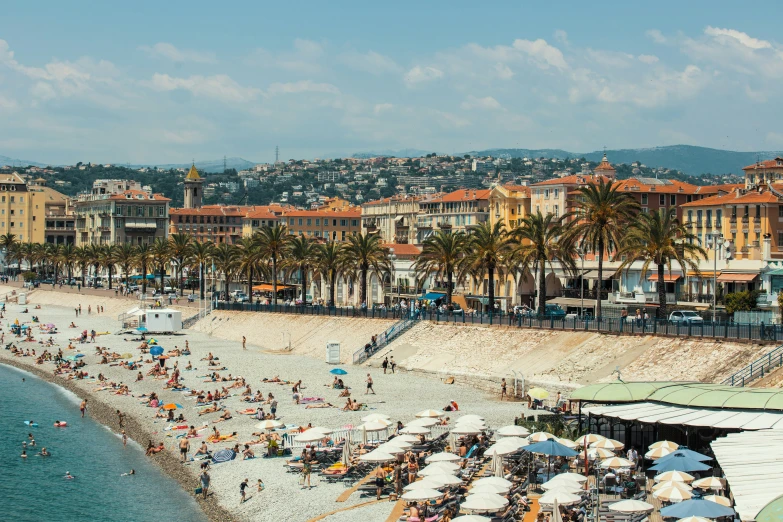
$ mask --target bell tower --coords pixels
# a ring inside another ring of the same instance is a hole
[[[202,205],[202,185],[203,181],[193,163],[184,181],[184,208],[200,208]]]

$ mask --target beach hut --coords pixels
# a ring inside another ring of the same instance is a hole
[[[162,309],[152,309],[146,310],[142,320],[143,324],[149,333],[172,333],[182,330],[182,312],[172,309],[164,308]]]

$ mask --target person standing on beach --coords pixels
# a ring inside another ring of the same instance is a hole
[[[118,408],[116,412],[117,414],[119,426],[120,429],[124,428],[124,424],[125,416]]]
[[[128,438],[126,433],[123,429],[121,432],[122,436],[123,446],[126,447]]]
[[[189,440],[186,438],[182,438],[180,441],[179,445],[181,456],[182,462],[187,462],[187,455],[190,448],[189,444]]]
[[[372,394],[376,394],[373,388],[373,380],[370,374],[368,372],[366,382],[367,383],[366,390],[365,394],[369,394],[367,393],[372,392]]]
[[[205,468],[200,476],[200,479],[203,499],[207,498],[210,481],[210,476]]]
[[[390,367],[393,374],[395,373],[396,365],[396,363],[394,359],[394,356],[391,356],[390,361]]]
[[[87,399],[85,399],[81,402],[80,407],[81,417],[84,418],[87,406]]]
[[[500,400],[504,400],[502,399],[507,396],[507,388],[506,379],[502,377],[501,384],[501,396]]]
[[[245,490],[248,486],[249,480],[248,478],[245,478],[243,482],[240,485],[240,491],[241,499],[240,503],[244,503],[246,499],[246,495]]]
[[[242,336],[242,346],[243,350],[246,350],[246,337],[244,336]]]
[[[278,402],[277,400],[273,398],[270,404],[270,409],[273,421],[275,418],[276,420],[276,414]]]
[[[389,363],[388,357],[387,357],[383,360],[382,365],[383,373],[386,374]]]

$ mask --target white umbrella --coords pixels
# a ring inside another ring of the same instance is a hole
[[[425,479],[413,482],[403,487],[404,491],[409,491],[425,489],[439,489],[444,487],[444,484],[439,482],[430,480],[430,477],[426,477]]]
[[[461,457],[452,453],[444,452],[439,452],[441,453],[436,453],[429,456],[425,459],[427,463],[442,462],[451,462],[460,461]]]
[[[504,497],[494,494],[480,493],[482,494],[468,495],[463,503],[461,503],[460,508],[467,511],[482,513],[494,513],[500,511],[508,505],[509,501]]]
[[[624,444],[618,441],[611,439],[603,439],[605,440],[598,441],[591,444],[590,445],[591,448],[599,448],[608,449],[613,451],[617,451],[623,448]]]
[[[508,425],[500,428],[496,431],[496,435],[503,437],[515,436],[516,437],[526,437],[530,435],[530,431],[521,426],[512,425]]]
[[[482,422],[482,424],[485,420],[484,417],[478,416],[480,415],[471,414],[467,414],[460,417],[455,421],[457,422],[474,421]]]
[[[554,476],[551,480],[554,481],[566,481],[566,480],[575,482],[582,483],[587,481],[587,477],[583,475],[575,473],[569,472],[561,473]]]
[[[553,505],[553,513],[552,522],[563,522],[562,519],[559,508],[558,502],[556,499]]]
[[[341,460],[343,465],[347,467],[350,465],[350,461],[351,451],[350,444],[346,442],[343,447],[341,455]]]
[[[690,492],[677,487],[665,487],[653,492],[653,496],[661,500],[673,502],[680,502],[692,498],[692,494]]]
[[[410,446],[407,448],[394,445],[387,443],[385,443],[378,446],[375,451],[379,451],[393,455],[405,453]]]
[[[603,436],[598,434],[585,434],[587,435],[579,436],[577,440],[582,446],[591,444],[605,439],[607,438]]]
[[[493,475],[496,477],[505,478],[503,459],[500,454],[493,455],[491,465],[492,465]]]
[[[425,417],[423,418],[419,418],[408,423],[407,426],[411,426],[430,427],[439,424],[439,421],[435,418]]]
[[[412,443],[405,440],[400,437],[395,437],[390,439],[383,444],[386,444],[402,448],[410,448],[412,445]]]
[[[493,519],[478,515],[463,515],[452,519],[456,522],[489,522]]]
[[[528,437],[529,442],[542,442],[554,438],[553,434],[546,432],[535,432]]]
[[[465,423],[456,425],[451,431],[452,433],[460,435],[467,434],[478,434],[485,430],[485,427],[481,427],[468,423]]]
[[[437,418],[442,417],[446,413],[440,410],[427,409],[417,413],[415,416],[418,418]]]
[[[409,426],[402,429],[401,433],[411,434],[415,435],[422,434],[427,435],[431,433],[431,430],[425,427],[419,426]]]
[[[693,488],[685,482],[675,481],[666,481],[660,482],[656,484],[652,487],[652,491],[657,491],[668,487],[672,487],[680,489],[686,491],[690,492]]]
[[[332,430],[328,428],[316,426],[317,427],[313,427],[306,431],[318,431],[324,434],[325,435],[329,435],[333,433],[333,430]]]
[[[498,440],[496,444],[502,444],[500,445],[520,448],[529,445],[529,441],[525,438],[514,436],[507,436],[509,437],[504,437]]]
[[[581,501],[581,497],[563,489],[556,489],[548,491],[538,499],[539,504],[548,505],[552,505],[556,502],[561,505],[571,505]]]
[[[484,454],[486,456],[490,456],[494,457],[497,455],[506,455],[514,453],[520,449],[518,448],[497,443],[487,448]]]
[[[459,471],[460,467],[452,463],[448,462],[435,462],[437,463],[430,464],[426,466],[418,472],[418,475],[422,476],[446,474],[450,474],[454,475]]]
[[[490,484],[483,484],[472,487],[469,491],[470,494],[480,494],[484,493],[495,494],[504,494],[508,492],[509,488],[503,486]]]
[[[418,443],[420,439],[416,436],[408,434],[401,434],[389,440],[393,441],[396,440],[401,442],[414,443]]]
[[[659,441],[654,443],[649,446],[650,450],[659,448],[664,447],[671,450],[676,450],[680,447],[678,444],[673,442],[664,440],[665,441]]]
[[[702,479],[694,481],[692,485],[697,488],[704,489],[709,489],[720,490],[724,489],[723,483],[719,478],[715,477],[707,477]]]
[[[669,471],[658,474],[654,477],[654,481],[657,482],[673,481],[689,483],[693,481],[695,477],[687,473],[680,471]]]
[[[648,503],[638,500],[628,499],[608,505],[608,510],[623,513],[650,513],[654,508],[654,506]]]
[[[732,503],[730,499],[724,496],[716,495],[708,495],[703,497],[703,500],[711,501],[722,505],[727,507],[731,507]]]
[[[373,413],[360,418],[364,422],[371,422],[379,420],[386,420],[386,421],[390,420],[390,416],[380,413]]]
[[[704,518],[706,517],[694,516],[687,516],[689,517],[682,518],[677,520],[676,522],[712,522],[712,519]]]
[[[264,421],[258,423],[254,426],[258,429],[265,430],[273,430],[285,425],[281,422],[276,420],[264,420]]]
[[[447,486],[462,485],[462,479],[451,474],[442,473],[440,474],[426,475],[426,480],[431,480],[444,485]]]
[[[582,485],[575,481],[567,480],[557,480],[551,479],[540,486],[546,491],[561,489],[573,493],[577,493],[583,489]]]
[[[613,457],[605,459],[601,462],[600,467],[604,469],[611,468],[627,468],[633,466],[633,462],[624,458],[618,457]]]
[[[310,429],[294,437],[295,442],[315,442],[323,439],[328,436],[323,433],[323,432],[312,429]]]
[[[506,479],[498,477],[485,477],[477,480],[472,484],[475,486],[485,484],[497,484],[505,486],[509,488],[514,484],[512,482]]]
[[[441,497],[445,494],[435,489],[416,489],[405,492],[401,497],[402,499],[408,501],[412,501],[427,500],[436,499]]]
[[[554,440],[559,443],[569,448],[570,449],[574,449],[580,446],[579,445],[579,444],[571,440],[562,438],[554,437]]]
[[[675,451],[667,447],[664,446],[656,448],[650,450],[644,455],[646,459],[655,460],[665,456]]]
[[[599,448],[588,448],[587,453],[588,459],[594,460],[597,459],[602,459],[614,457],[616,455],[610,450]]]
[[[381,421],[368,421],[358,427],[357,429],[368,432],[375,432],[382,431],[387,429],[389,425]]]
[[[366,462],[380,462],[378,463],[393,461],[391,460],[396,460],[396,457],[388,453],[383,452],[381,451],[376,450],[360,456],[359,460]]]

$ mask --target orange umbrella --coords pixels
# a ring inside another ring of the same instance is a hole
[[[162,407],[163,410],[173,410],[177,409],[182,408],[182,406],[178,404],[174,403],[170,403],[163,406]]]

